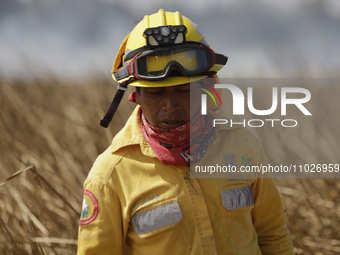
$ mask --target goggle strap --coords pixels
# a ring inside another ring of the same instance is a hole
[[[216,64],[223,65],[225,65],[227,63],[228,59],[228,57],[223,55],[224,54],[221,54],[215,53]]]
[[[113,72],[113,74],[115,77],[117,81],[124,78],[129,77],[131,75],[138,79],[138,78],[135,73],[135,59],[142,53],[138,53],[129,63],[127,66],[123,67],[122,68],[118,70]]]
[[[117,91],[106,113],[104,117],[100,122],[100,125],[104,127],[105,128],[107,128],[113,117],[122,99],[124,94],[127,89],[128,84],[136,80],[135,76],[119,84],[118,87]]]
[[[117,81],[125,78],[130,76],[131,74],[129,72],[129,66],[127,66],[129,65],[125,66],[116,71],[113,72],[113,74],[115,77]]]
[[[149,47],[144,46],[142,47],[137,49],[129,52],[125,57],[124,61],[126,62],[133,58],[139,53],[141,53],[147,50],[149,50]]]

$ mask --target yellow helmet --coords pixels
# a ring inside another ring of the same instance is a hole
[[[112,75],[113,79],[119,83],[117,92],[105,116],[101,121],[102,127],[107,127],[117,109],[119,104],[128,85],[139,87],[162,87],[180,85],[204,78],[210,76],[217,78],[216,74],[226,63],[228,58],[224,55],[215,53],[209,46],[197,25],[187,18],[178,12],[165,12],[161,9],[156,13],[145,17],[131,32],[124,40],[119,49],[113,65]]]
[[[199,79],[216,74],[227,62],[227,58],[223,55],[215,53],[209,46],[205,38],[196,24],[178,12],[165,12],[161,8],[157,13],[144,17],[124,40],[119,49],[114,62],[112,72],[112,76],[114,80],[120,83],[127,81],[129,85],[140,87],[161,87],[178,85],[188,83],[194,79]]]

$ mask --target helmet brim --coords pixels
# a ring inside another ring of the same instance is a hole
[[[167,77],[166,79],[158,81],[154,81],[138,80],[129,83],[129,86],[140,87],[167,87],[180,85],[188,83],[202,79],[207,77],[206,75],[203,75],[199,76],[188,77],[184,76],[172,77]]]

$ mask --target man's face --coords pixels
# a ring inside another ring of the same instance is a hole
[[[198,99],[191,107],[193,107],[192,112],[196,114],[200,107],[200,90],[195,88],[191,88],[189,83],[187,84],[168,87],[142,88],[138,91],[136,91],[136,97],[137,103],[141,105],[142,110],[147,121],[152,125],[159,128],[164,128],[168,129],[175,128],[184,124],[189,121],[191,117],[190,114],[190,93],[195,93],[194,97]]]

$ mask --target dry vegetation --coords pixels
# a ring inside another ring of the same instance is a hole
[[[83,189],[82,185],[91,166],[98,154],[102,152],[109,144],[114,135],[123,125],[134,105],[128,102],[123,102],[119,113],[115,116],[116,120],[115,125],[111,125],[111,130],[100,127],[99,123],[115,92],[115,87],[103,80],[99,80],[82,84],[61,83],[52,80],[44,81],[37,81],[0,82],[0,105],[1,109],[0,122],[0,182],[20,169],[28,168],[30,169],[14,178],[0,188],[0,254],[75,254],[76,249],[77,229],[81,207]],[[32,164],[35,168],[29,168]]]
[[[111,82],[99,79],[82,84],[64,83],[52,80],[8,81],[0,80],[0,182],[11,176],[18,170],[23,170],[0,187],[0,254],[75,254],[76,250],[77,231],[82,199],[82,184],[94,160],[109,144],[113,136],[123,125],[135,105],[124,100],[109,129],[104,129],[98,125],[116,90]],[[294,244],[296,254],[340,254],[340,184],[337,179],[276,179],[288,213],[288,224]],[[320,119],[313,118],[313,122],[307,130],[295,129],[285,131],[278,129],[273,133],[265,129],[258,130],[270,162],[277,164],[296,162],[311,163],[310,157],[314,159],[314,163],[339,163],[339,127],[339,120],[332,114],[340,111],[335,92],[323,92],[319,89],[313,92],[322,98],[324,103],[312,107],[314,112]],[[322,127],[315,123],[322,122]]]

